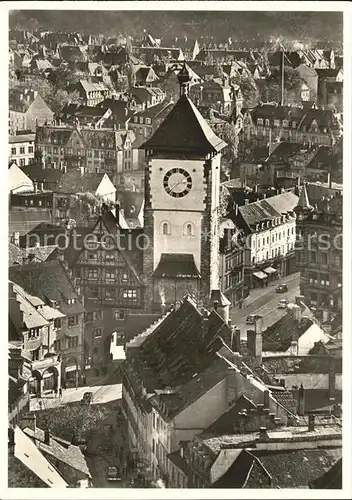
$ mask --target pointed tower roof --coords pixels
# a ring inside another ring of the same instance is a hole
[[[306,184],[304,184],[300,192],[300,193],[297,205],[296,204],[295,210],[311,211],[313,208],[311,205],[309,201],[308,195],[306,187]]]
[[[204,155],[218,153],[226,146],[226,143],[215,134],[190,99],[184,94],[180,98],[152,137],[147,140],[141,147],[141,149],[149,149],[161,152],[170,152],[186,154],[200,154]]]

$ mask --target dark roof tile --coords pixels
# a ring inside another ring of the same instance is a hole
[[[168,254],[162,253],[159,263],[153,274],[154,278],[200,278],[200,275],[195,263],[193,254]]]
[[[169,151],[190,154],[202,154],[217,153],[223,149],[226,145],[219,137],[217,137],[190,99],[184,94],[177,102],[155,133],[140,147],[143,149],[149,149],[159,151]]]

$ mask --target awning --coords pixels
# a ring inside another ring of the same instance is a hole
[[[193,254],[180,254],[176,253],[172,254],[168,254],[162,253],[159,263],[153,274],[154,278],[200,278],[200,275],[195,263],[194,260]]]
[[[263,279],[267,278],[267,274],[263,273],[265,272],[259,271],[257,272],[253,272],[253,276],[257,277],[259,279]]]
[[[264,268],[264,272],[267,274],[272,274],[278,271],[275,268],[269,267],[265,269]]]
[[[77,369],[76,365],[72,365],[74,366],[67,366],[65,369],[66,374],[68,372],[72,372],[77,370]]]

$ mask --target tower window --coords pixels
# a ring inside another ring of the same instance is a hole
[[[163,221],[161,224],[161,234],[166,235],[170,235],[171,233],[171,226],[169,222],[167,221]]]
[[[183,232],[185,236],[194,236],[194,225],[191,223],[189,222],[184,225],[184,230]]]

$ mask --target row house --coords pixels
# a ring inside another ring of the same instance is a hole
[[[20,167],[22,167],[33,164],[35,160],[35,134],[23,134],[19,135],[11,135],[9,138],[9,162],[14,162]]]
[[[245,365],[239,352],[239,337],[234,329],[227,324],[227,304],[223,308],[217,300],[212,311],[200,309],[192,298],[188,296],[175,309],[168,312],[157,322],[126,345],[126,361],[123,368],[123,384],[122,407],[128,423],[128,447],[137,460],[142,460],[150,468],[154,479],[161,478],[168,487],[186,488],[192,485],[187,470],[182,467],[185,457],[183,451],[186,445],[219,419],[243,397],[250,394],[254,404],[266,408],[264,420],[285,425],[294,421],[296,411],[280,403],[273,391],[269,391],[264,382]],[[256,354],[255,341],[249,335],[248,348],[248,360]]]
[[[91,232],[84,242],[82,248],[69,263],[71,268],[84,296],[88,299],[106,307],[118,307],[138,310],[143,308],[143,286],[140,278],[141,268],[141,252],[136,244],[136,236],[127,230],[121,230],[118,220],[107,207],[103,206],[103,211]]]
[[[58,332],[61,322],[66,316],[58,310],[45,304],[39,297],[33,296],[28,293],[20,286],[10,281],[9,284],[9,341],[17,343],[21,350],[25,351],[31,375],[28,381],[28,388],[29,392],[39,396],[48,391],[58,390],[61,386],[61,359],[57,352],[57,342]]]
[[[9,93],[9,114],[8,129],[10,135],[15,135],[19,131],[29,131],[34,132],[37,125],[42,125],[46,123],[53,123],[54,117],[54,113],[38,92],[26,89],[11,89]]]
[[[48,127],[38,127],[36,135],[36,148],[37,156],[44,167],[48,167],[67,170],[81,168],[88,173],[105,173],[111,176],[112,181],[116,183],[119,175],[127,168],[132,169],[134,156],[133,145],[135,138],[133,131],[125,130],[101,129],[92,129],[88,127],[56,126]]]
[[[225,219],[220,222],[220,233],[222,236],[220,240],[219,251],[220,263],[219,261],[220,288],[223,293],[231,303],[234,306],[240,305],[244,297],[244,249],[241,243],[241,236],[231,219]]]
[[[325,110],[313,108],[309,109],[293,106],[280,106],[275,103],[262,104],[251,110],[245,110],[243,118],[243,131],[240,136],[242,144],[240,148],[244,149],[246,144],[254,146],[262,146],[283,140],[304,144],[327,145],[334,145],[342,135],[342,125],[340,120],[336,114],[331,110]]]
[[[187,470],[188,488],[253,489],[310,488],[309,484],[330,471],[342,457],[342,433],[341,424],[333,418],[329,419],[311,415],[297,426],[282,426],[274,414],[268,412],[259,405],[254,405],[251,400],[244,398],[241,411],[238,404],[237,415],[232,414],[236,426],[230,424],[230,414],[224,424],[222,419],[188,443],[183,452],[183,468]],[[305,473],[301,474],[303,462]]]
[[[111,91],[103,82],[94,83],[87,80],[81,80],[71,88],[74,90],[78,91],[84,105],[87,106],[95,106],[105,99],[111,97]]]
[[[325,320],[334,312],[342,310],[342,268],[343,264],[342,245],[342,211],[343,201],[342,192],[332,195],[328,194],[321,196],[313,207],[309,199],[309,185],[304,185],[301,190],[300,196],[295,209],[297,217],[297,230],[296,259],[297,267],[301,273],[300,284],[301,292],[308,304],[315,307],[317,311]]]
[[[266,285],[269,280],[274,277],[281,277],[291,274],[295,269],[296,218],[294,208],[299,198],[293,192],[285,192],[280,194],[250,203],[248,199],[244,206],[235,206],[231,216],[236,226],[243,231],[245,240],[244,261],[244,274],[245,286],[249,288]]]
[[[132,103],[137,107],[137,109],[142,111],[148,108],[156,105],[160,103],[165,100],[166,96],[165,92],[158,87],[152,86],[154,87],[140,86],[136,86],[131,88],[130,93]]]
[[[80,374],[84,368],[84,306],[68,270],[65,267],[64,263],[59,260],[54,260],[43,262],[35,262],[24,265],[17,265],[9,267],[9,277],[12,282],[24,289],[27,293],[39,298],[43,303],[43,307],[48,306],[56,311],[56,329],[55,352],[61,356],[62,364],[62,379],[68,382],[77,383]],[[33,350],[38,349],[41,344],[37,327],[32,327],[36,330],[31,333],[31,337],[28,341]],[[43,339],[47,346],[47,339]]]

